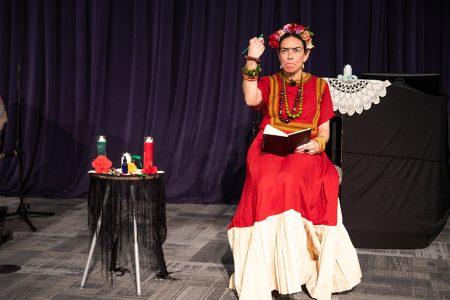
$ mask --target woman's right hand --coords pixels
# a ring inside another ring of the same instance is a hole
[[[265,49],[264,42],[264,38],[262,37],[259,38],[255,37],[249,41],[248,56],[258,58],[262,55]]]
[[[249,81],[243,78],[243,91],[245,100],[247,105],[253,107],[258,107],[262,102],[262,97],[261,92],[257,86],[257,81]],[[255,58],[259,59],[263,53],[265,48],[264,44],[264,40],[261,36],[260,38],[254,37],[249,41],[249,45],[247,55]],[[247,69],[251,70],[257,68],[257,62],[254,60],[247,60],[245,65]]]

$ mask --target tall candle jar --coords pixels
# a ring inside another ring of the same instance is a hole
[[[97,137],[97,141],[96,145],[97,149],[97,155],[106,155],[106,147],[107,141],[105,136],[104,135],[100,135],[98,136]]]
[[[145,137],[144,140],[144,147],[143,164],[143,168],[145,169],[149,167],[153,166],[154,152],[154,141],[152,137]]]

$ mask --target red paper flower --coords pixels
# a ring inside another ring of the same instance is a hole
[[[269,46],[276,49],[277,48],[279,48],[279,42],[280,36],[276,33],[274,33],[269,36]]]
[[[99,155],[92,163],[92,165],[97,173],[107,173],[110,169],[112,165],[112,162],[104,155]]]
[[[158,170],[156,166],[146,166],[142,171],[144,174],[148,175],[152,174],[156,174]]]

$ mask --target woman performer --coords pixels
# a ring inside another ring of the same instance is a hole
[[[240,299],[272,299],[271,292],[276,289],[281,295],[301,292],[303,283],[312,297],[318,299],[330,299],[332,293],[351,289],[360,282],[361,274],[357,254],[343,225],[338,198],[339,179],[336,169],[323,151],[329,138],[329,121],[334,115],[328,86],[324,80],[302,71],[313,47],[312,34],[305,26],[289,23],[269,37],[269,46],[277,49],[282,71],[271,76],[257,78],[261,69],[259,62],[265,48],[263,38],[252,38],[249,42],[247,61],[243,71],[243,92],[247,106],[259,109],[263,115],[259,132],[248,151],[246,180],[237,210],[228,228],[228,237],[234,260],[234,273],[230,279],[230,288],[236,289]],[[296,153],[285,156],[279,156],[262,152],[263,130],[268,124],[287,133],[311,127],[311,141],[296,148]]]

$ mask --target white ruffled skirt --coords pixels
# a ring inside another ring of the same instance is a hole
[[[314,225],[295,210],[289,210],[277,215],[271,216],[249,227],[232,227],[227,232],[234,259],[234,273],[230,279],[230,288],[236,289],[240,299],[244,300],[248,299],[257,300],[272,299],[271,292],[276,289],[280,294],[288,294],[301,292],[301,286],[305,284],[308,291],[313,298],[321,300],[331,299],[331,293],[342,292],[351,289],[359,283],[362,275],[356,251],[343,224],[340,207],[338,207],[338,221],[336,226]]]

